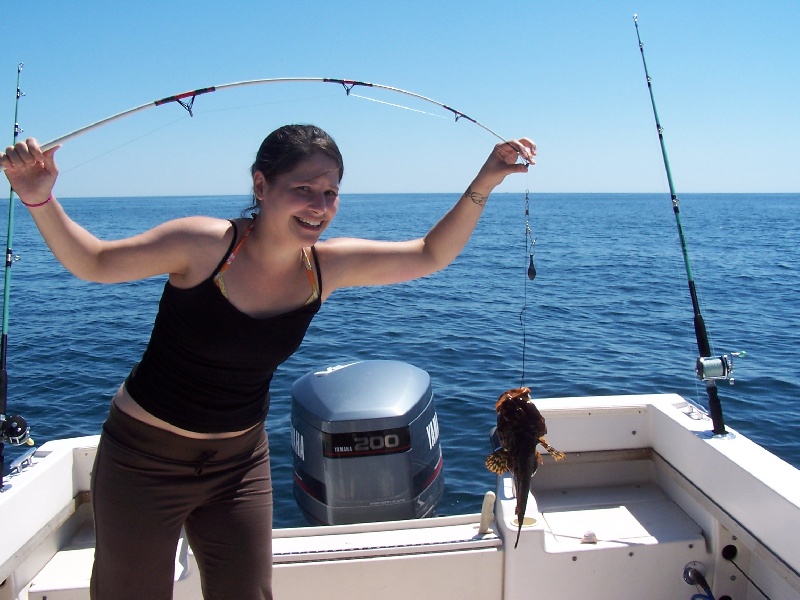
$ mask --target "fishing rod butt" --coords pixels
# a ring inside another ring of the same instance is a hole
[[[711,381],[707,386],[707,392],[709,399],[709,413],[712,420],[714,436],[726,436],[728,433],[725,427],[724,418],[722,412],[721,403],[718,396],[716,385]]]

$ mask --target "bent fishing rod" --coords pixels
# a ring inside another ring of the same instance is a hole
[[[744,356],[743,351],[713,357],[705,323],[700,307],[686,241],[683,229],[679,205],[679,200],[675,190],[665,144],[663,133],[655,102],[651,78],[649,74],[638,26],[638,16],[634,13],[633,18],[656,126],[678,231],[694,316],[694,326],[699,355],[695,368],[698,378],[704,382],[709,400],[709,411],[712,421],[714,435],[727,435],[716,384],[717,380],[728,380],[733,383],[733,356]]]
[[[14,192],[10,189],[9,196],[7,240],[4,279],[2,333],[0,340],[0,490],[3,484],[4,456],[4,448],[6,441],[16,446],[24,443],[33,444],[29,436],[29,429],[25,420],[19,415],[7,416],[8,385],[7,366],[10,285],[11,267],[15,259],[13,253],[12,246],[14,205],[13,198]],[[13,139],[15,144],[21,131],[18,121],[19,100],[25,94],[21,92],[20,84],[21,72],[24,65],[19,63],[17,73]]]
[[[260,79],[237,82],[201,88],[173,95],[137,106],[87,125],[42,145],[41,150],[46,151],[95,129],[142,111],[174,102],[180,104],[192,117],[194,102],[198,96],[213,92],[240,87],[271,84],[308,82],[341,84],[348,97],[355,87],[373,88],[406,95],[442,108],[454,115],[456,123],[462,118],[476,125],[504,143],[507,140],[491,129],[460,111],[428,97],[392,86],[346,79],[294,77],[296,78],[276,78]],[[0,173],[4,168],[0,167]]]
[[[475,119],[452,107],[426,96],[392,86],[349,79],[309,77],[293,77],[291,78],[271,78],[250,80],[205,87],[169,96],[131,108],[82,127],[42,145],[41,150],[46,151],[100,127],[148,109],[176,102],[185,109],[190,117],[194,116],[193,111],[194,103],[197,97],[213,92],[242,87],[271,84],[292,83],[330,83],[342,86],[348,97],[353,89],[359,87],[378,89],[400,94],[435,105],[451,113],[457,122],[461,119],[471,122],[502,142],[508,142],[505,138]],[[527,276],[532,280],[536,275],[531,252]],[[530,162],[520,155],[521,163],[529,166]],[[526,191],[526,222],[528,217],[528,195]],[[408,108],[397,104],[385,103],[401,108]],[[0,165],[0,173],[4,170]]]
[[[192,118],[195,99],[199,96],[218,91],[249,86],[272,84],[309,82],[316,83],[330,83],[342,86],[347,96],[351,96],[351,91],[357,87],[379,89],[408,96],[437,106],[452,114],[456,122],[463,119],[472,123],[502,142],[507,142],[506,139],[488,127],[462,112],[443,103],[423,95],[392,86],[349,79],[328,78],[295,77],[291,78],[273,78],[249,80],[201,88],[169,96],[128,109],[82,127],[46,143],[41,146],[43,152],[61,145],[77,137],[111,123],[148,109],[175,102],[182,106]],[[528,278],[533,279],[535,273],[532,254],[528,271]],[[529,166],[529,162],[521,155],[522,164]],[[18,130],[15,125],[15,143]],[[402,109],[407,107],[394,104]],[[4,170],[0,165],[0,173]]]

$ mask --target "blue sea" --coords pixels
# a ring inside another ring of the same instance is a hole
[[[529,281],[524,194],[494,194],[468,247],[448,269],[425,279],[389,287],[339,290],[323,306],[300,349],[275,375],[268,424],[272,453],[276,527],[306,524],[293,499],[289,426],[291,384],[306,372],[368,358],[406,361],[431,373],[444,452],[445,492],[436,512],[447,515],[479,511],[483,493],[493,487],[494,477],[483,465],[497,397],[506,389],[526,384],[536,397],[676,392],[706,407],[705,388],[693,373],[697,352],[688,287],[671,200],[666,194],[531,194],[530,219],[537,277]],[[747,357],[734,360],[735,385],[719,384],[726,424],[800,468],[800,194],[684,194],[679,204],[701,306],[715,354],[744,351]],[[26,417],[38,446],[50,439],[99,433],[111,397],[146,346],[164,279],[104,286],[76,280],[55,261],[40,238],[26,210],[16,208],[13,250],[20,257],[12,269],[8,353],[9,413]],[[65,198],[62,202],[73,218],[101,238],[124,237],[169,219],[193,213],[235,218],[248,203],[246,197]],[[343,195],[339,214],[326,235],[403,239],[423,235],[457,198],[456,194]],[[6,446],[7,461],[20,451]]]

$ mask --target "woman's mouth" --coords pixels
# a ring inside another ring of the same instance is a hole
[[[301,217],[295,217],[301,224],[307,227],[316,229],[321,227],[323,221],[319,220],[311,220]]]

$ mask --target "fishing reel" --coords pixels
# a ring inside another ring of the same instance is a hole
[[[695,371],[700,380],[705,381],[727,380],[732,384],[734,383],[733,372],[733,357],[744,357],[746,352],[736,352],[713,357],[701,357],[697,359]]]
[[[0,415],[0,441],[17,446],[25,444],[32,446],[34,443],[30,436],[30,429],[25,419],[18,415],[14,415],[7,417]]]

